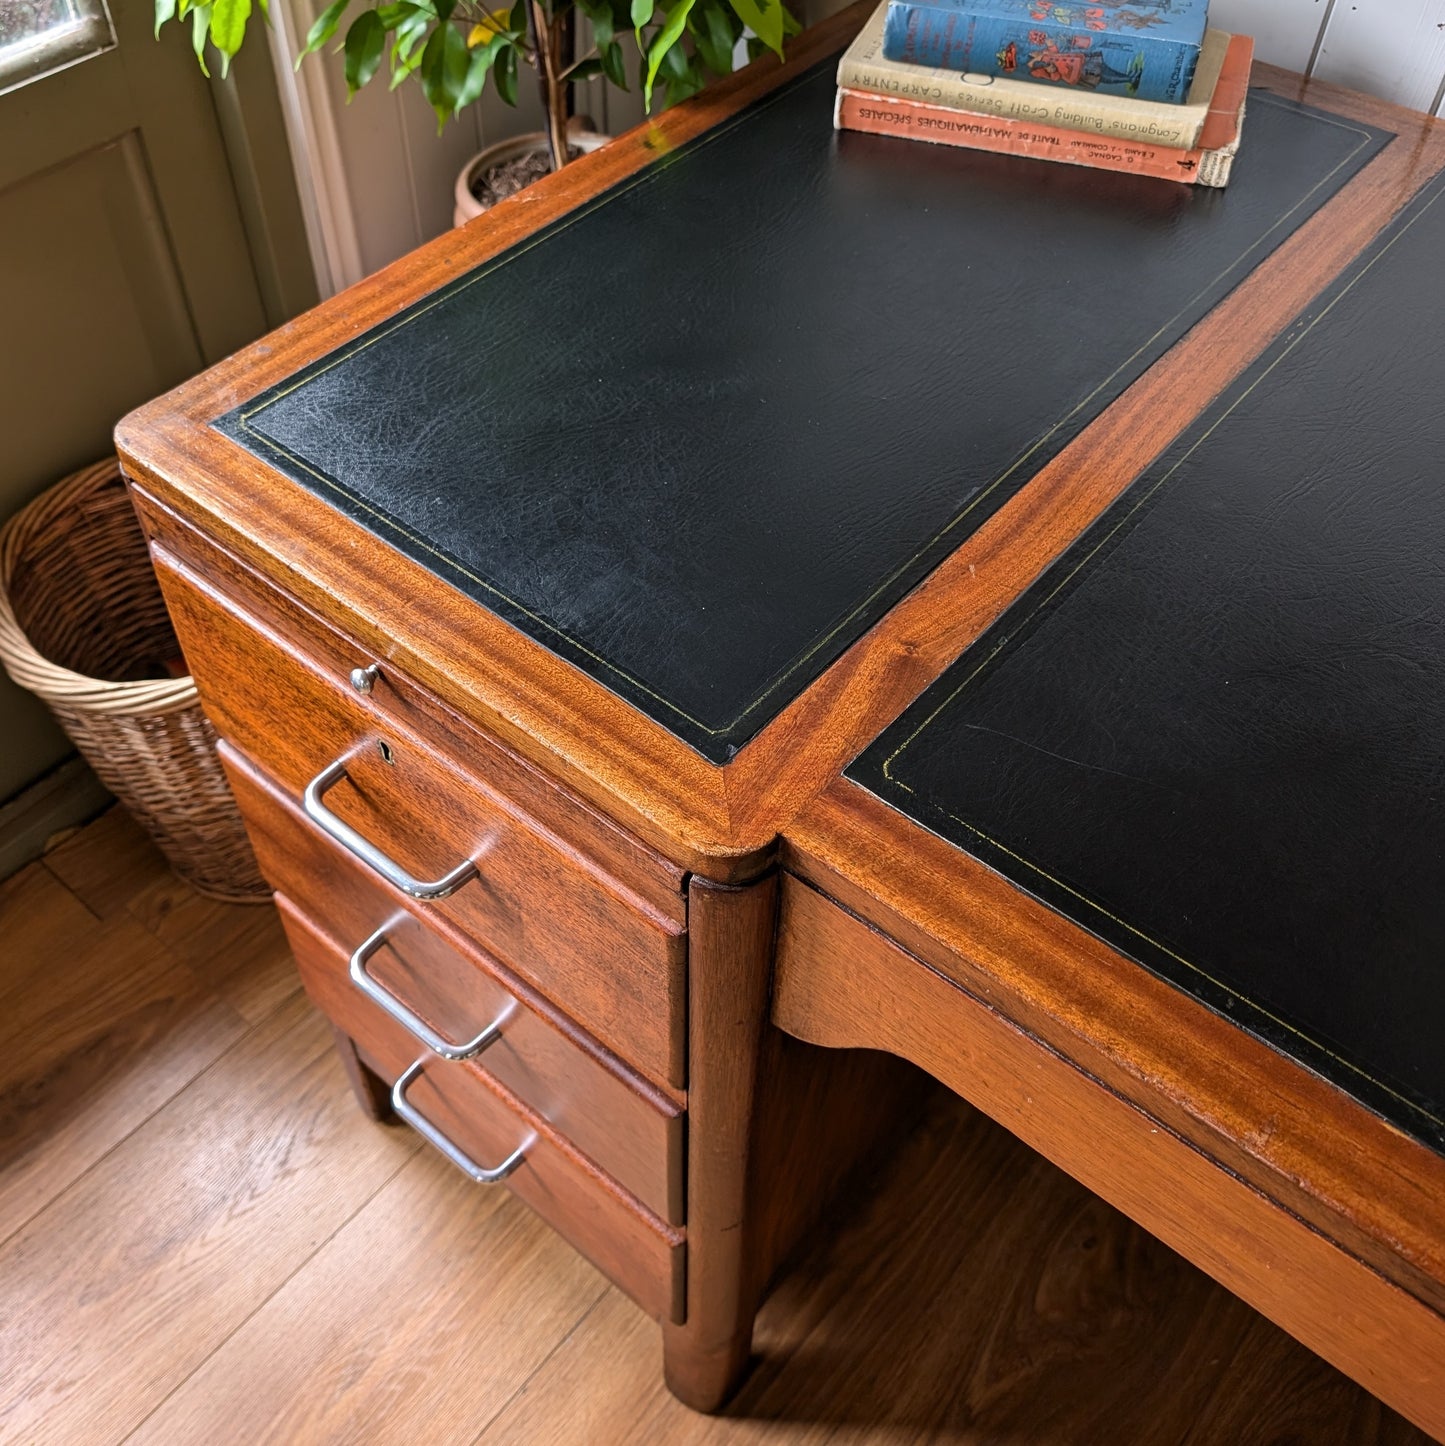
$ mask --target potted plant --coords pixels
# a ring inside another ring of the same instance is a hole
[[[490,10],[476,0],[405,0],[353,9],[353,0],[334,0],[311,27],[297,62],[328,45],[348,21],[340,45],[349,96],[373,80],[387,60],[392,88],[414,76],[438,117],[438,128],[480,97],[489,77],[503,101],[515,106],[521,66],[535,70],[546,117],[545,162],[537,171],[558,170],[580,151],[594,148],[606,138],[568,135],[571,84],[597,74],[626,91],[631,68],[650,112],[659,80],[666,106],[697,93],[710,77],[730,74],[739,40],[746,35],[749,58],[771,50],[781,58],[785,39],[801,28],[780,0],[517,0],[508,8]],[[204,71],[208,42],[220,55],[223,74],[245,40],[254,0],[155,0],[156,32],[170,19],[190,20],[193,48]],[[589,43],[579,44],[578,13],[590,23]],[[516,154],[519,138],[508,145],[507,162]],[[269,0],[256,0],[264,18]],[[538,137],[524,139],[541,151]]]

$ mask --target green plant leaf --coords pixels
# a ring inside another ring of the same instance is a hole
[[[457,26],[445,22],[435,28],[428,40],[420,61],[420,78],[425,96],[437,115],[439,134],[450,116],[455,113],[458,98],[466,82],[472,57],[463,35]]]
[[[718,75],[731,74],[734,48],[742,27],[730,11],[714,2],[703,4],[700,0],[689,19],[689,29],[693,35],[698,53],[709,69]]]
[[[665,82],[664,91],[665,106],[670,107],[698,93],[706,85],[706,76],[698,75],[674,82]]]
[[[626,93],[628,89],[624,59],[621,45],[615,41],[600,52],[599,57],[603,73],[610,82]]]
[[[389,89],[393,91],[414,72],[419,65],[423,51],[417,48],[417,43],[427,27],[424,23],[415,34],[403,35],[399,28],[397,42],[393,45],[390,61],[392,72]]]
[[[349,4],[349,0],[334,0],[309,28],[301,53],[297,58],[296,65],[299,66],[303,57],[320,49],[330,40],[338,27],[342,15]]]
[[[648,66],[644,87],[644,108],[650,113],[653,86],[663,60],[675,46],[681,37],[694,4],[696,0],[679,0],[648,49]]]
[[[154,29],[155,36],[158,40],[160,30],[163,25],[176,15],[176,0],[155,0]]]
[[[653,18],[655,7],[654,0],[630,0],[630,16],[639,50],[645,54],[646,50],[641,31]]]
[[[398,60],[393,51],[392,66],[392,73],[388,87],[388,91],[393,91],[413,74],[420,64],[421,52],[406,60]]]
[[[660,72],[664,79],[677,81],[687,74],[691,59],[684,48],[675,46],[664,52],[660,59]]]
[[[393,74],[390,86],[392,90],[412,73],[420,62],[421,54],[417,47],[427,34],[434,18],[430,12],[419,7],[414,7],[413,13],[403,18],[397,25],[391,57]]]
[[[729,4],[738,17],[766,47],[781,58],[783,54],[784,20],[784,10],[781,0],[729,0]]]
[[[612,43],[615,33],[615,27],[612,7],[608,0],[578,0],[578,5],[591,24],[594,42],[598,48],[599,54]]]
[[[503,101],[510,106],[515,107],[517,102],[518,53],[515,46],[508,46],[499,56],[495,69],[495,81],[498,94]]]
[[[222,75],[227,75],[230,60],[238,51],[244,39],[246,24],[251,12],[251,0],[213,0],[208,37],[222,56]]]
[[[495,62],[497,52],[505,41],[492,40],[472,50],[469,59],[467,74],[458,92],[453,113],[457,113],[466,106],[476,101],[483,92],[487,76]]]
[[[679,45],[674,47],[664,55],[659,74],[665,85],[665,105],[670,106],[702,89],[706,81],[706,73],[701,61]]]
[[[203,74],[209,79],[210,74],[204,58],[204,51],[209,29],[211,6],[207,4],[193,4],[190,12],[192,23],[192,39],[193,49]]]
[[[372,79],[382,60],[386,32],[382,20],[373,8],[361,13],[348,29],[344,44],[344,73],[348,90],[348,99]]]
[[[477,100],[482,93],[487,76],[494,68],[499,57],[505,50],[514,50],[516,41],[509,35],[495,35],[484,45],[472,50],[466,79],[458,95],[456,112]]]

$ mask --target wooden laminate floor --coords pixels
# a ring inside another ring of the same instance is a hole
[[[503,1191],[473,1187],[401,1127],[371,1125],[354,1106],[324,1024],[302,997],[273,911],[208,903],[176,881],[128,818],[116,809],[0,887],[0,1441],[20,1443],[516,1443],[767,1443],[1071,1443],[1174,1446],[1420,1442],[1423,1436],[961,1102],[942,1096],[871,1184],[784,1279],[759,1322],[760,1363],[726,1418],[688,1414],[661,1387],[659,1332],[622,1295]]]

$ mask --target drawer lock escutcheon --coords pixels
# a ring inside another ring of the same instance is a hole
[[[392,1103],[395,1113],[476,1183],[489,1184],[503,1180],[522,1164],[526,1152],[536,1140],[535,1133],[530,1132],[520,1145],[497,1166],[488,1168],[476,1163],[420,1113],[407,1098],[406,1091],[421,1073],[427,1061],[425,1056],[412,1064],[397,1080],[392,1090]]]
[[[470,859],[457,866],[442,878],[429,882],[416,879],[326,808],[322,801],[325,794],[347,774],[347,759],[343,758],[329,765],[314,777],[304,790],[302,803],[306,815],[331,838],[367,865],[389,883],[410,897],[420,901],[445,899],[478,874],[476,864]]]
[[[351,956],[349,963],[350,978],[369,998],[428,1047],[433,1053],[448,1061],[459,1061],[477,1056],[500,1038],[504,1027],[517,1007],[515,1000],[510,1000],[498,1016],[471,1040],[464,1042],[449,1041],[434,1031],[367,970],[367,962],[387,941],[389,925],[383,925],[365,940]]]

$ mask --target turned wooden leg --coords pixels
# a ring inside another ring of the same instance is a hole
[[[906,1130],[931,1082],[904,1061],[870,1051],[821,1049],[784,1034],[771,1021],[770,998],[775,935],[787,935],[787,910],[779,920],[777,875],[740,889],[693,879],[689,891],[689,1033],[687,1267],[687,1319],[664,1327],[664,1371],[668,1387],[684,1404],[708,1413],[722,1408],[740,1384],[750,1361],[754,1317],[766,1289],[782,1262],[809,1234],[845,1182]]]
[[[748,1367],[751,1354],[752,1323],[750,1319],[745,1330],[720,1347],[707,1349],[692,1338],[686,1326],[667,1325],[664,1330],[664,1378],[669,1391],[685,1405],[698,1412],[715,1413],[724,1407],[740,1385]]]
[[[774,875],[745,888],[729,888],[694,878],[689,888],[689,1024],[687,1290],[685,1323],[664,1328],[665,1377],[670,1390],[687,1405],[702,1411],[718,1410],[736,1386],[747,1363],[760,1284],[748,1190],[753,1117],[761,1046],[767,1023],[768,986],[776,918],[777,879]]]
[[[350,1037],[340,1029],[332,1025],[335,1044],[345,1073],[360,1107],[372,1120],[385,1121],[392,1117],[391,1094],[389,1086],[362,1062]]]

